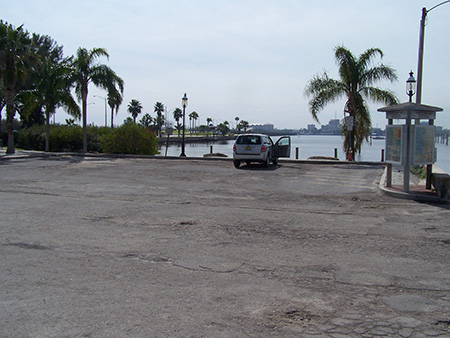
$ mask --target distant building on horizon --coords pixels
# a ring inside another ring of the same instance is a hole
[[[340,124],[340,120],[338,119],[331,119],[327,125],[322,125],[321,130],[320,130],[322,134],[325,134],[338,135],[341,133]]]
[[[307,127],[307,131],[312,133],[317,131],[317,129],[315,125],[313,124],[308,124]]]
[[[260,124],[257,123],[253,124],[249,124],[249,125],[248,129],[252,131],[253,132],[258,132],[269,133],[274,131],[274,125],[272,124]]]

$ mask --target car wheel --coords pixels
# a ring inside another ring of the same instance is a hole
[[[264,162],[263,163],[263,167],[268,168],[270,164],[270,154],[268,154]]]
[[[234,160],[234,166],[235,168],[239,168],[241,161],[239,160]]]

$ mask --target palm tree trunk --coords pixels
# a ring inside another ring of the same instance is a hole
[[[45,146],[45,152],[49,152],[49,138],[50,126],[49,128],[50,120],[50,114],[46,109],[46,129]]]
[[[114,109],[115,108],[111,107],[111,128],[114,128],[114,121],[113,123],[114,115]]]
[[[83,153],[86,153],[87,151],[87,88],[86,86],[83,90],[82,88],[82,105],[83,133]]]
[[[14,139],[14,114],[15,116],[14,98],[15,94],[13,90],[7,87],[6,92],[6,99],[7,123],[8,141],[6,153],[9,154],[14,154],[15,152]]]

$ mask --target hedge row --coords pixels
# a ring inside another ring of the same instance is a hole
[[[113,129],[105,127],[87,126],[87,146],[88,152],[93,152],[133,154],[138,154],[153,155],[158,153],[157,140],[153,132],[146,128],[133,123],[127,123],[117,128]],[[49,136],[49,150],[52,152],[82,152],[83,146],[83,136],[82,127],[78,126],[51,125]],[[19,130],[15,134],[15,147],[28,150],[37,150],[44,151],[46,131],[45,126],[34,126],[32,127]]]

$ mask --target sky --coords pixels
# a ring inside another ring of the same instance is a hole
[[[154,109],[155,102],[162,102],[167,108],[169,119],[173,121],[173,109],[180,107],[185,92],[189,100],[186,115],[195,110],[199,116],[198,124],[206,124],[206,118],[212,118],[215,124],[227,121],[234,126],[236,116],[251,123],[270,123],[279,129],[301,129],[312,123],[321,126],[312,119],[304,91],[308,81],[316,74],[327,71],[332,78],[338,79],[337,67],[334,57],[334,47],[343,45],[358,56],[369,48],[380,48],[385,56],[380,61],[396,70],[398,77],[397,82],[382,81],[376,86],[394,91],[402,103],[408,101],[405,83],[411,70],[417,72],[419,30],[422,7],[430,9],[442,0],[342,0],[338,1],[274,0],[67,0],[0,0],[0,19],[16,26],[23,24],[27,31],[49,36],[64,47],[65,56],[74,55],[79,47],[90,49],[97,47],[105,48],[111,57],[97,60],[112,68],[125,82],[124,100],[114,121],[118,125],[128,117],[127,106],[131,99],[140,100],[144,112],[155,116]],[[445,110],[437,114],[436,124],[450,129],[450,2],[429,11],[425,33],[425,46],[422,103],[440,107]],[[91,84],[89,88],[88,123],[105,125],[105,92]],[[320,124],[327,124],[332,118],[342,119],[345,98],[327,106],[319,115]],[[383,104],[369,103],[373,126],[383,128],[387,123],[384,113],[376,112]],[[56,122],[63,123],[69,116],[61,109],[55,115]],[[109,106],[106,123],[110,124]]]

